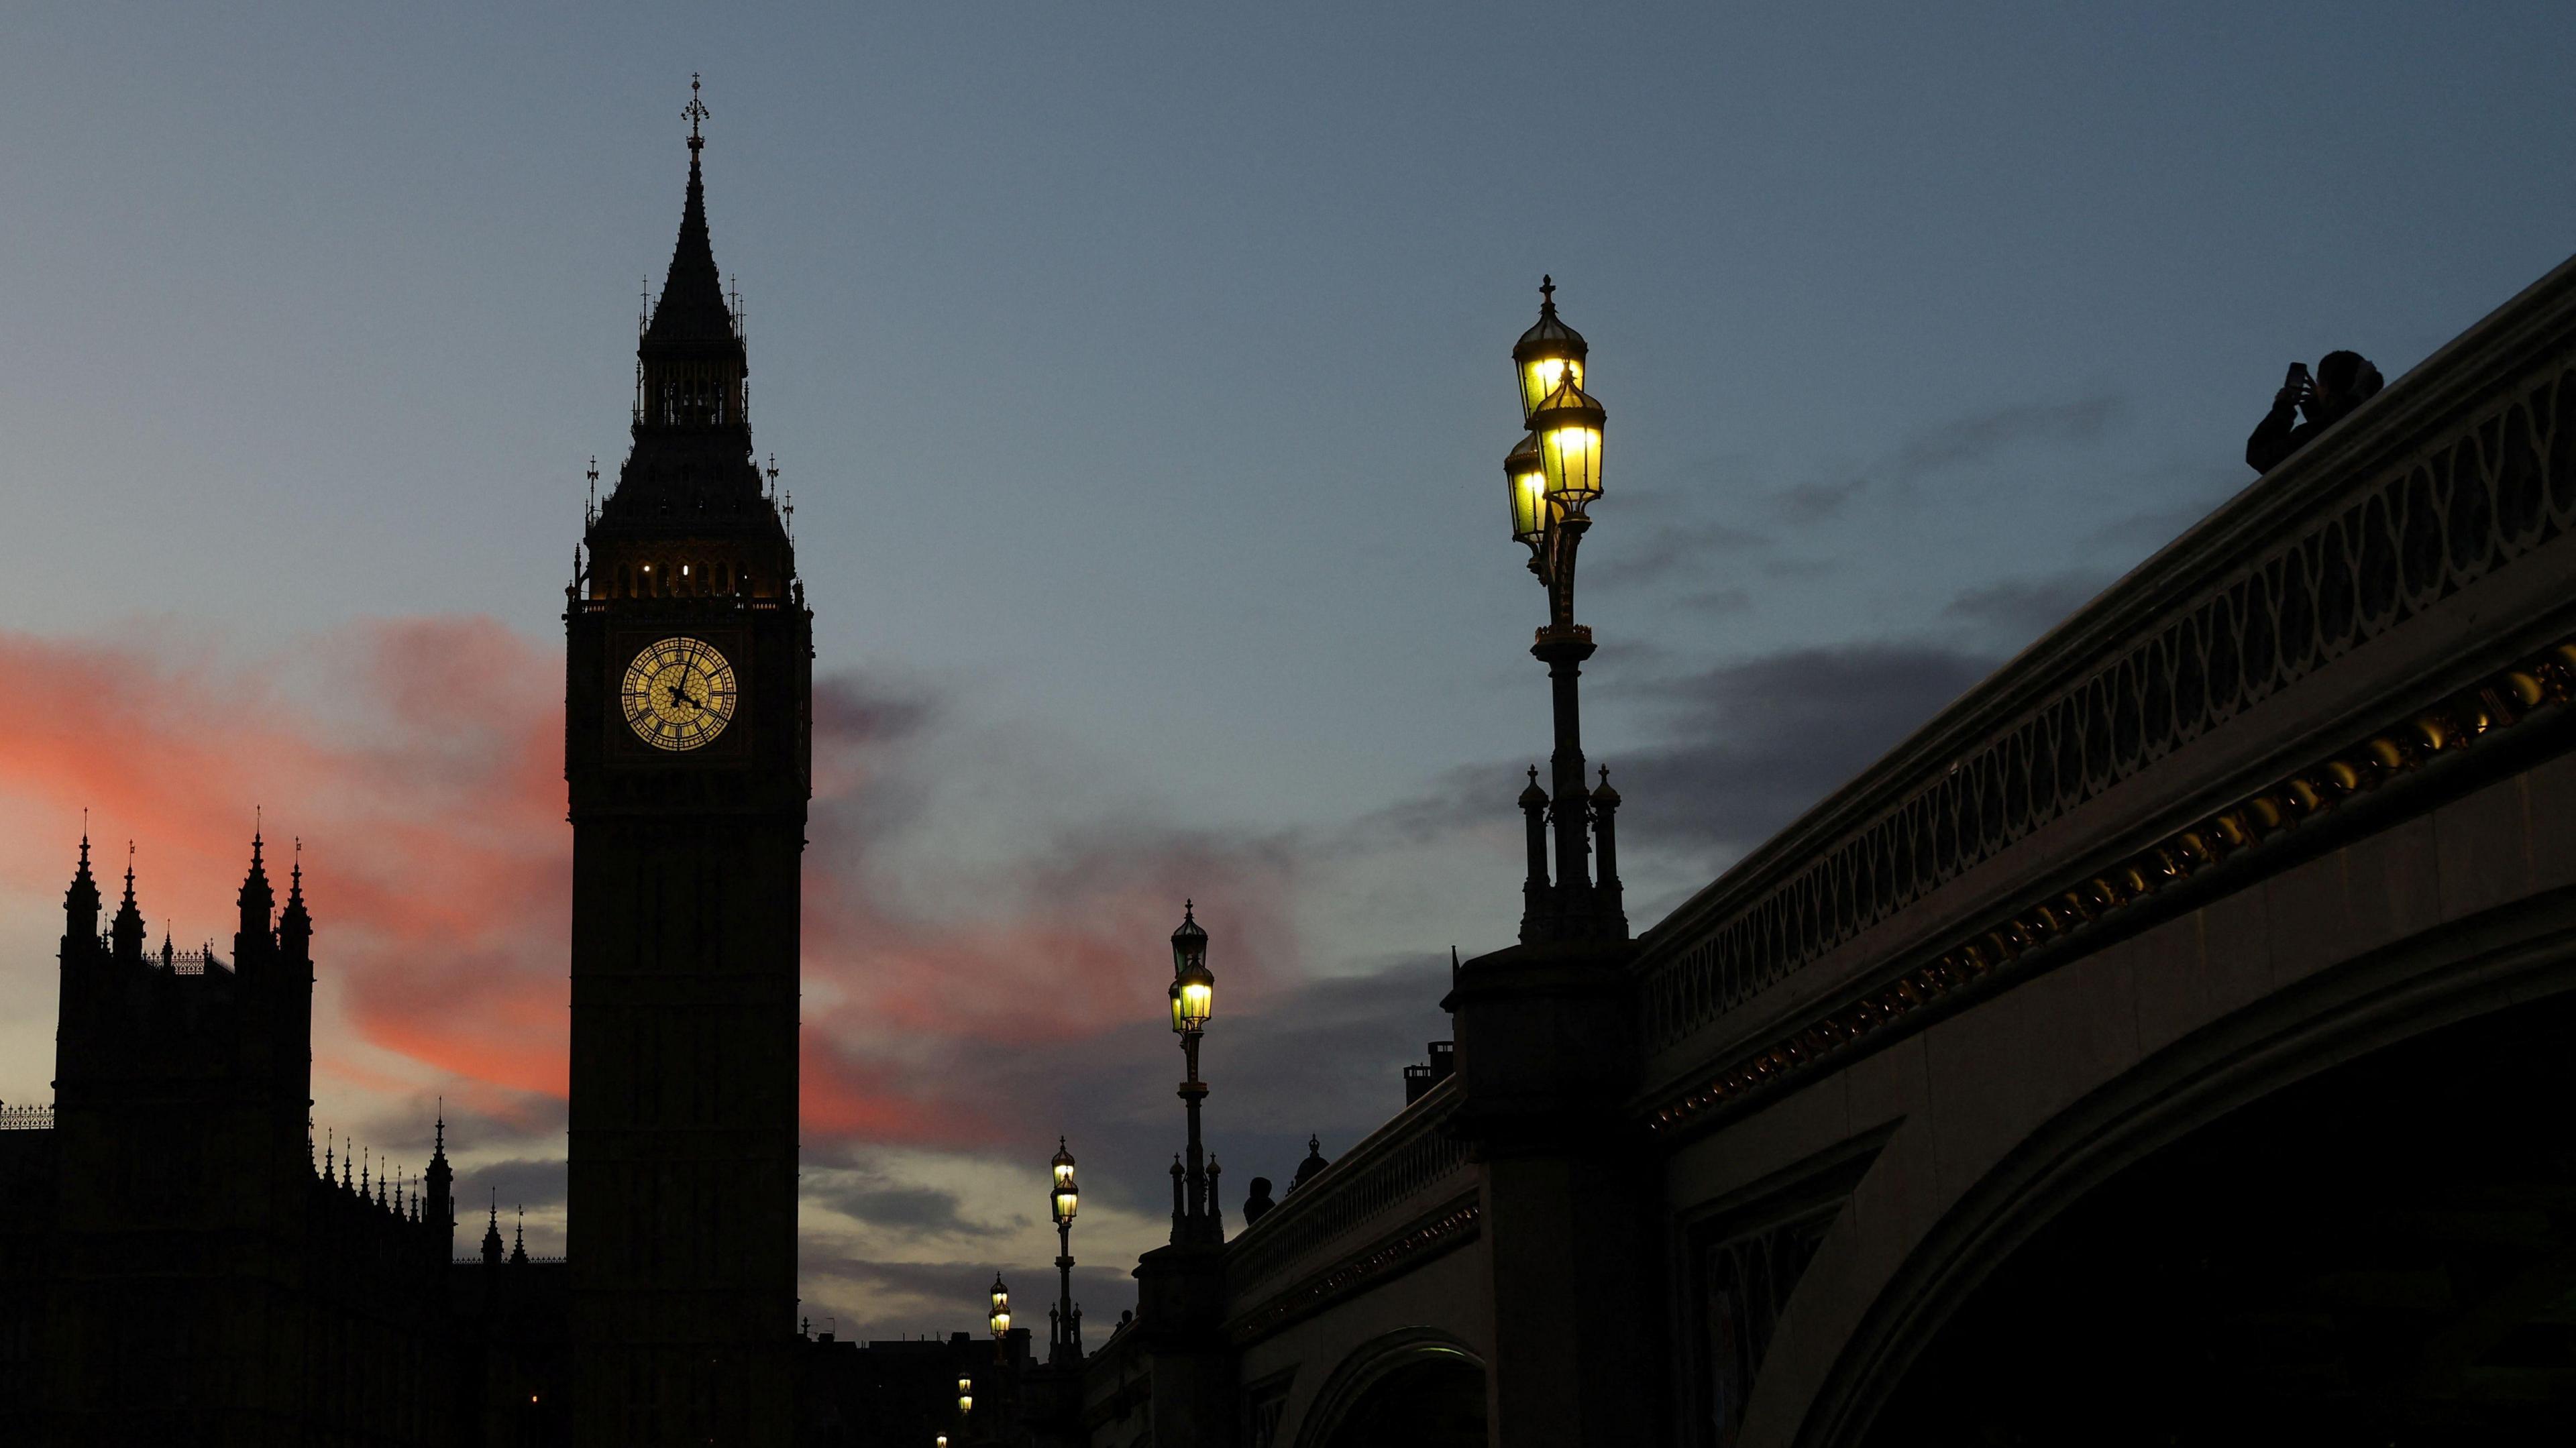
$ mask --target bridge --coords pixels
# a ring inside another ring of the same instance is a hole
[[[2494,1442],[2564,1430],[2576,1391],[2576,757],[2576,260],[2490,315],[2120,581],[1634,941],[1536,941],[1465,963],[1454,991],[1457,1071],[1231,1241],[1161,1248],[1140,1263],[1141,1309],[1066,1391],[1067,1437],[1099,1445],[1650,1444],[1818,1448],[1935,1442]]]

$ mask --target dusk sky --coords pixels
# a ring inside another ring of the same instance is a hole
[[[61,897],[87,810],[103,876],[134,846],[143,911],[183,949],[227,936],[257,806],[278,866],[300,836],[317,932],[316,1124],[418,1171],[443,1094],[465,1201],[526,1205],[531,1251],[561,1251],[569,830],[563,819],[561,610],[593,454],[606,482],[625,450],[640,283],[659,286],[681,212],[689,74],[704,73],[713,245],[747,302],[754,438],[782,470],[817,635],[817,784],[805,885],[804,1297],[817,1323],[878,1337],[974,1326],[996,1269],[1039,1329],[1052,1285],[1043,1170],[1061,1132],[1081,1159],[1080,1293],[1097,1336],[1134,1297],[1126,1269],[1165,1233],[1179,1059],[1161,1015],[1169,930],[1196,897],[1219,984],[1207,1113],[1232,1223],[1250,1176],[1286,1180],[1313,1131],[1337,1154],[1402,1104],[1398,1067],[1443,1035],[1447,958],[1510,944],[1520,911],[1516,793],[1549,740],[1544,671],[1525,652],[1545,602],[1508,535],[1498,463],[1518,435],[1509,353],[1551,272],[1611,423],[1577,611],[1604,643],[1586,674],[1586,745],[1620,785],[1629,914],[1640,929],[2251,478],[2240,452],[2289,361],[2351,346],[2395,378],[2576,247],[2576,27],[2560,4],[2458,6],[1062,6],[18,7],[0,45],[0,497],[0,1101],[48,1099]]]

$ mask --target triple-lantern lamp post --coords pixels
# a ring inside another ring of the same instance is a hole
[[[1186,1106],[1187,1136],[1184,1158],[1176,1158],[1173,1167],[1174,1207],[1173,1244],[1223,1242],[1222,1216],[1216,1193],[1220,1166],[1203,1151],[1200,1108],[1209,1088],[1199,1078],[1199,1040],[1212,1014],[1214,977],[1206,965],[1207,933],[1194,919],[1194,902],[1185,901],[1185,919],[1170,937],[1175,973],[1168,990],[1172,1028],[1181,1038],[1187,1075],[1177,1091]]]
[[[1074,1264],[1069,1245],[1070,1228],[1079,1206],[1079,1190],[1075,1172],[1076,1160],[1061,1136],[1058,1152],[1051,1161],[1050,1208],[1059,1232],[1059,1254],[1056,1260],[1060,1276],[1060,1301],[1051,1311],[1050,1361],[1055,1363],[1076,1362],[1082,1357],[1079,1314],[1070,1294],[1070,1270]]]
[[[1557,316],[1552,278],[1543,278],[1540,317],[1512,349],[1526,434],[1508,454],[1505,465],[1513,537],[1531,551],[1528,566],[1548,591],[1550,621],[1538,630],[1531,652],[1548,666],[1552,682],[1554,737],[1549,789],[1539,787],[1535,769],[1519,800],[1525,816],[1528,854],[1522,939],[1624,939],[1628,933],[1616,870],[1614,820],[1619,798],[1603,774],[1599,787],[1586,792],[1580,730],[1578,683],[1581,663],[1595,651],[1590,629],[1573,621],[1576,556],[1590,522],[1586,510],[1602,493],[1601,450],[1606,411],[1584,388],[1589,344]],[[1551,825],[1554,839],[1554,872],[1548,867]],[[1598,845],[1597,880],[1588,858]]]

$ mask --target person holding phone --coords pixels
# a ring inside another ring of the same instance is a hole
[[[2259,473],[2266,473],[2381,389],[2384,382],[2377,368],[2355,351],[2330,352],[2318,362],[2313,382],[2305,363],[2291,362],[2283,387],[2276,393],[2272,409],[2248,438],[2245,461]],[[2304,411],[2305,422],[2294,420]]]

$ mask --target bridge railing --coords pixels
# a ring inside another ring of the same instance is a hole
[[[1653,1117],[1661,1126],[1867,1032],[2262,835],[2325,809],[2380,771],[2456,744],[2533,703],[2518,682],[2459,701],[2502,670],[2563,694],[2565,678],[2532,661],[2576,631],[2576,336],[2576,262],[2571,260],[2485,319],[2112,586],[1645,934],[1636,966]],[[2387,720],[2425,709],[2403,736],[2370,737]]]
[[[1264,1298],[1341,1259],[1351,1249],[1406,1225],[1415,1214],[1472,1187],[1464,1144],[1443,1131],[1459,1102],[1455,1077],[1442,1081],[1303,1185],[1289,1192],[1262,1218],[1239,1233],[1227,1246],[1229,1313],[1256,1306]]]

